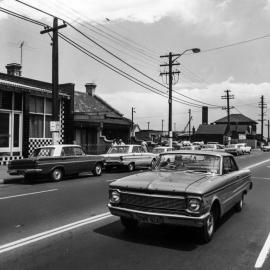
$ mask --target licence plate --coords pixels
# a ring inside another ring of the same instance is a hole
[[[136,218],[139,222],[153,224],[162,224],[163,222],[163,217],[155,216],[139,215],[137,213]]]

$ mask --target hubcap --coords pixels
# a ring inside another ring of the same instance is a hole
[[[61,172],[57,170],[55,171],[54,172],[54,177],[57,181],[58,180],[61,178]]]
[[[100,166],[96,166],[96,174],[100,174],[101,172],[101,167]]]
[[[214,218],[212,213],[211,212],[207,220],[207,231],[209,236],[211,236],[213,232],[214,228]]]

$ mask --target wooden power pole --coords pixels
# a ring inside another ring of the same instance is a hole
[[[58,58],[59,60],[58,43],[58,30],[67,26],[65,23],[59,26],[58,25],[58,18],[54,17],[53,23],[53,27],[51,28],[47,28],[39,33],[43,34],[51,32],[53,33],[52,40],[52,117],[53,123],[50,123],[50,129],[52,133],[53,144],[58,144],[59,134],[60,129],[59,118],[59,91],[58,87],[59,81],[59,74],[58,70],[59,66]]]

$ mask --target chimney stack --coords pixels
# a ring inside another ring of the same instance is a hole
[[[85,85],[86,91],[88,94],[88,95],[92,96],[96,96],[95,95],[96,84],[94,83],[87,83]]]
[[[6,65],[7,73],[9,75],[17,76],[21,76],[21,70],[22,66],[20,64],[16,63],[11,63]]]
[[[203,106],[202,109],[202,124],[207,125],[208,123],[208,107],[207,106]]]

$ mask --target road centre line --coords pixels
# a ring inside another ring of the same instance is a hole
[[[255,264],[255,269],[261,268],[263,265],[269,253],[270,245],[270,233],[269,233],[264,245]]]
[[[253,179],[259,179],[266,180],[270,180],[270,178],[268,177],[256,177],[252,176]]]
[[[33,195],[44,193],[56,191],[59,189],[49,189],[51,190],[47,190],[35,192],[21,194],[8,196],[2,197],[0,197],[0,200],[8,199],[12,198],[21,197]]]
[[[250,169],[254,167],[256,167],[265,163],[270,162],[270,159],[269,159],[262,161],[249,166],[248,166],[242,169]]]
[[[0,246],[0,254],[30,244],[62,233],[65,232],[69,231],[73,229],[87,225],[107,218],[112,217],[112,215],[108,212],[88,218],[81,220],[53,229],[40,233],[18,240]]]

